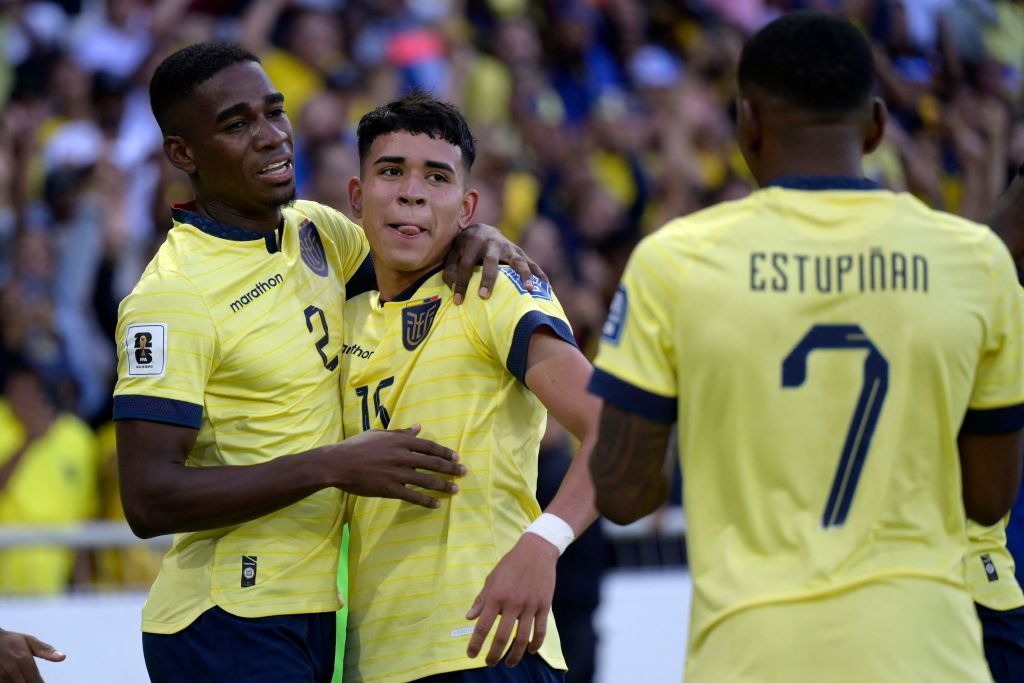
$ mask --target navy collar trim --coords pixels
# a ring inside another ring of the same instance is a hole
[[[203,232],[219,238],[235,241],[252,241],[266,239],[269,235],[273,238],[274,232],[269,233],[250,229],[237,227],[221,223],[211,218],[198,213],[193,210],[195,206],[194,201],[181,205],[173,205],[172,210],[172,217],[177,222],[191,225]]]
[[[426,273],[399,294],[394,298],[387,301],[380,300],[381,307],[387,303],[407,301],[411,300],[418,289],[428,280],[438,273],[444,271],[444,266],[441,265]]]
[[[789,189],[814,191],[819,190],[879,190],[883,187],[878,183],[869,179],[839,176],[785,176],[776,179],[766,185],[766,187],[778,187]]]

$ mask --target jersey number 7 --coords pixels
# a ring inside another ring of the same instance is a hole
[[[835,350],[867,350],[863,373],[863,382],[855,410],[846,436],[821,523],[823,528],[838,527],[845,522],[871,442],[888,388],[888,362],[858,325],[840,325],[820,324],[813,327],[784,359],[782,365],[782,388],[796,388],[802,386],[807,376],[807,360],[810,353],[816,349]]]

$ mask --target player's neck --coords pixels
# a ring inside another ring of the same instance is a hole
[[[854,178],[863,177],[862,157],[861,148],[847,140],[845,135],[835,139],[818,131],[816,134],[775,141],[765,140],[761,152],[756,176],[760,185],[765,185],[783,177],[800,176],[849,177]]]
[[[281,206],[255,214],[239,210],[209,196],[201,196],[197,194],[196,205],[196,212],[226,225],[263,232],[272,232],[278,228],[282,220]]]

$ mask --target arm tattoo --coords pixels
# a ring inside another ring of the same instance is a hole
[[[590,468],[595,487],[597,505],[602,514],[619,523],[629,523],[657,509],[667,496],[670,481],[665,471],[666,452],[672,425],[647,419],[605,403],[601,417],[599,438],[591,457]]]

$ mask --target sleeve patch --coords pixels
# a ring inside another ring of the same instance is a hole
[[[628,299],[624,283],[620,284],[611,303],[608,315],[602,329],[602,339],[616,346],[620,343],[626,319],[628,307]]]
[[[528,294],[534,298],[552,301],[552,292],[550,284],[536,277],[532,277],[533,290],[528,290],[525,286],[519,274],[512,268],[508,266],[501,266],[500,269],[508,278],[516,289],[521,294]]]
[[[166,368],[167,330],[167,323],[147,323],[128,326],[124,342],[129,376],[163,376]]]

